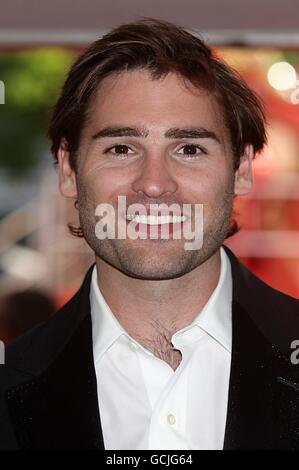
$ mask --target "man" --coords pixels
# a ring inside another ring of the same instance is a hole
[[[80,228],[72,228],[73,232],[83,236],[95,254],[96,264],[90,268],[78,293],[52,319],[19,340],[8,350],[1,377],[1,449],[299,449],[299,368],[295,349],[299,335],[298,301],[270,288],[246,269],[222,242],[237,229],[232,218],[233,198],[249,193],[252,183],[252,160],[266,142],[264,114],[259,100],[236,73],[214,56],[209,48],[198,38],[168,22],[147,19],[118,27],[93,44],[73,65],[54,110],[49,132],[54,156],[58,166],[60,192],[66,197],[74,199],[79,212]],[[197,244],[185,245],[191,229]],[[119,196],[125,197],[125,206],[119,206]],[[135,211],[136,206],[146,209],[144,214]],[[107,209],[105,233],[103,206]],[[168,230],[168,239],[162,232],[165,225]],[[182,210],[190,207],[189,216]],[[181,237],[176,235],[187,226]]]

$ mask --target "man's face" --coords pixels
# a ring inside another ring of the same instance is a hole
[[[61,192],[67,197],[78,197],[80,224],[87,242],[98,257],[124,273],[140,279],[169,279],[179,277],[193,270],[213,255],[225,238],[232,211],[233,195],[247,192],[251,177],[250,152],[243,157],[239,173],[234,173],[230,141],[220,108],[208,91],[195,89],[190,83],[186,86],[181,77],[171,73],[159,80],[152,80],[146,70],[137,70],[106,78],[99,88],[90,106],[89,115],[81,135],[76,174],[69,166],[68,153],[61,149],[59,155]],[[94,232],[98,218],[95,214],[96,207],[103,202],[113,205],[117,216],[117,203],[119,195],[126,196],[127,205],[139,203],[149,207],[151,203],[171,205],[176,202],[182,209],[184,204],[203,204],[203,246],[197,250],[185,250],[186,239],[167,239],[111,239],[99,240]],[[142,135],[122,130],[122,134],[99,136],[99,132],[107,128],[137,128]],[[201,131],[197,134],[190,132],[195,129]]]

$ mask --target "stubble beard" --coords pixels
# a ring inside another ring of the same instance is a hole
[[[96,237],[95,228],[96,221],[94,213],[95,207],[83,187],[79,192],[78,202],[80,225],[86,242],[94,252],[96,257],[130,277],[146,280],[165,280],[181,277],[207,261],[219,249],[226,237],[231,221],[233,210],[233,199],[234,195],[232,181],[224,193],[222,200],[214,210],[213,214],[209,213],[209,222],[205,221],[204,216],[203,245],[199,250],[184,250],[185,240],[153,240],[107,239],[101,240]],[[172,243],[172,248],[164,245]]]

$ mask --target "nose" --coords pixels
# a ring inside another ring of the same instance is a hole
[[[169,166],[165,160],[161,155],[157,155],[153,156],[147,155],[143,162],[140,171],[134,180],[132,186],[133,190],[136,192],[142,191],[147,197],[157,198],[167,193],[175,193],[178,188],[177,182],[176,182],[171,173]]]

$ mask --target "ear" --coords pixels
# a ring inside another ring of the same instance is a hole
[[[69,198],[77,198],[77,188],[75,171],[72,168],[70,162],[70,153],[68,149],[68,145],[66,140],[62,138],[60,145],[57,155],[58,159],[59,186],[60,191],[63,196]]]
[[[246,145],[244,153],[240,159],[240,164],[238,168],[235,173],[235,182],[234,191],[235,195],[240,196],[246,195],[251,191],[253,183],[253,174],[252,163],[254,155],[254,151],[252,145]]]

